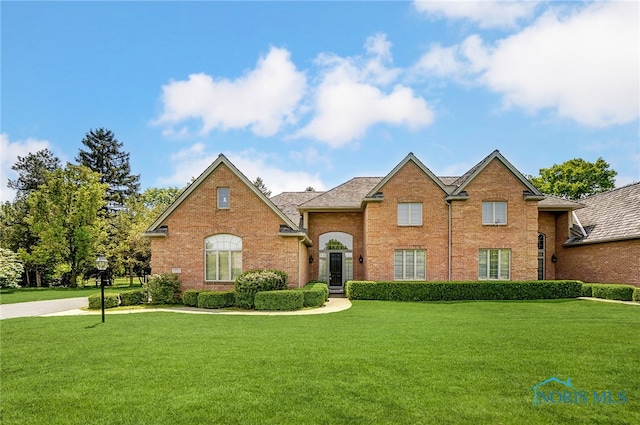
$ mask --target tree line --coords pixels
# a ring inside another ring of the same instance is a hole
[[[140,176],[131,173],[129,155],[110,130],[100,128],[86,133],[74,163],[63,164],[50,150],[44,149],[18,158],[12,168],[18,176],[8,181],[7,186],[15,190],[16,194],[13,201],[3,203],[0,207],[0,231],[1,263],[20,261],[22,267],[18,283],[22,286],[77,286],[80,279],[87,279],[97,275],[95,264],[96,255],[103,252],[109,260],[108,273],[119,276],[127,275],[133,281],[133,276],[143,276],[150,271],[150,242],[141,235],[148,226],[181,192],[181,188],[150,188],[140,193]],[[9,280],[4,275],[0,277],[0,285],[9,286]]]

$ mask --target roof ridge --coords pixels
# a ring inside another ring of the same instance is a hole
[[[584,200],[589,199],[603,195],[609,194],[616,191],[623,189],[626,189],[632,186],[636,185],[640,185],[640,181],[636,182],[634,182],[624,185],[625,186],[616,187],[612,189],[606,191],[593,194],[581,199]]]

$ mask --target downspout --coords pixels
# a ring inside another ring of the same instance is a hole
[[[452,277],[452,208],[451,201],[445,201],[448,206],[448,281],[451,281]]]
[[[298,248],[298,272],[298,288],[302,287],[301,286],[301,265],[300,256],[301,244],[303,243],[303,239],[299,239]]]

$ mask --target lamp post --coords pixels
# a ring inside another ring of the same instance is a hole
[[[99,254],[96,260],[96,266],[100,273],[101,298],[102,322],[103,324],[105,321],[105,313],[104,290],[104,284],[103,271],[108,267],[108,261],[103,254]]]

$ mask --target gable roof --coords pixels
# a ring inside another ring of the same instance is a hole
[[[579,222],[585,233],[581,232],[567,241],[565,245],[576,245],[634,239],[640,239],[640,182],[638,182],[579,200],[586,207],[575,212]]]
[[[229,170],[261,199],[265,204],[271,210],[282,219],[284,223],[294,231],[299,231],[298,225],[293,221],[271,201],[242,173],[221,153],[216,160],[193,182],[181,193],[178,197],[151,225],[145,235],[150,236],[162,234],[158,229],[161,225],[182,203],[193,192],[221,165],[225,165]]]
[[[467,185],[491,163],[495,159],[501,162],[526,188],[529,193],[527,196],[532,200],[542,200],[545,196],[519,171],[497,150],[495,150],[489,155],[456,180],[453,184],[458,187],[451,193],[452,196],[461,195]]]
[[[578,209],[585,208],[584,204],[574,201],[551,195],[546,195],[545,199],[538,201],[538,207],[540,211],[561,211],[574,210]]]
[[[356,177],[306,202],[299,206],[299,210],[314,210],[323,209],[327,210],[336,209],[354,209],[358,210],[362,208],[362,201],[372,189],[375,186],[383,179],[379,177]]]
[[[445,194],[449,193],[444,182],[429,170],[413,153],[409,153],[387,176],[382,179],[366,194],[366,198],[373,199],[383,186],[390,180],[406,165],[411,161],[432,180]]]
[[[307,191],[303,192],[284,192],[269,199],[294,222],[299,221],[300,214],[298,210],[298,206],[325,193],[326,192],[316,192]]]

